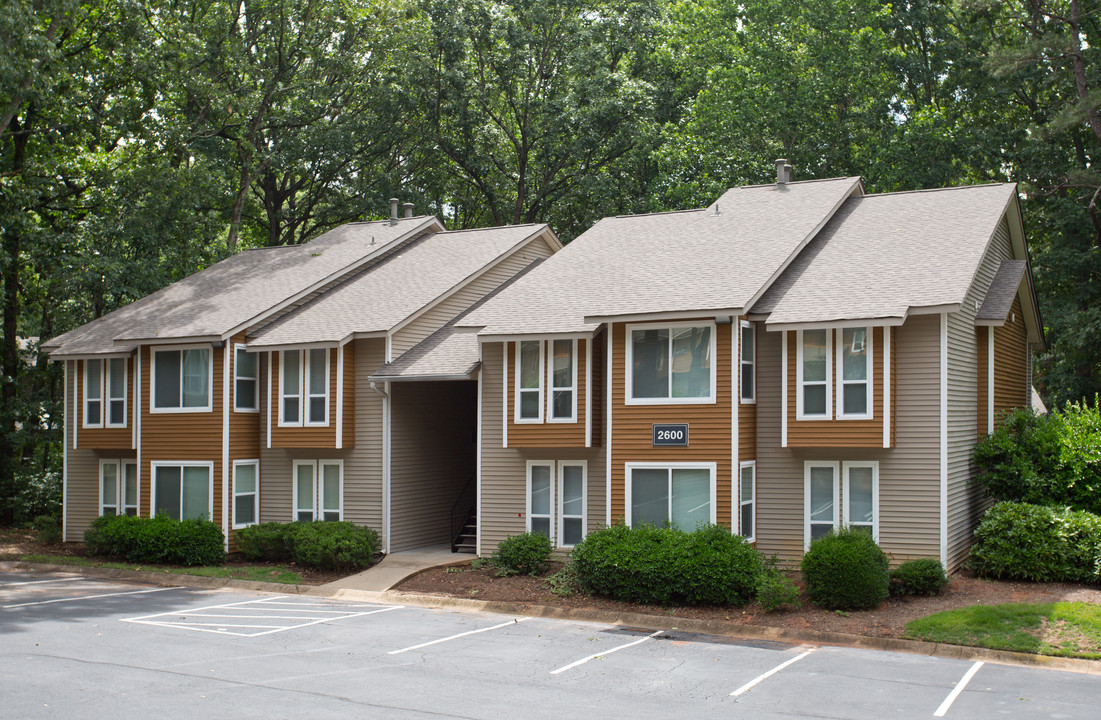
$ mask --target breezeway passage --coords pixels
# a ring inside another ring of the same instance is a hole
[[[285,717],[305,713],[395,718],[547,718],[594,714],[638,718],[700,717],[761,718],[821,717],[878,720],[886,716],[967,718],[1036,717],[1095,718],[1101,682],[1098,676],[988,664],[977,669],[948,706],[944,704],[974,667],[974,662],[835,647],[811,647],[541,618],[520,618],[318,598],[176,588],[148,594],[117,594],[152,588],[129,584],[0,573],[0,604],[22,606],[0,611],[0,670],[5,690],[0,717],[25,718],[112,716],[145,719],[153,707],[159,717],[193,719],[196,714]],[[111,597],[45,604],[42,600],[98,595]]]

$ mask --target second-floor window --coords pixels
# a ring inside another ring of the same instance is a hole
[[[329,400],[329,351],[323,349],[289,350],[282,352],[280,395],[280,426],[327,426],[329,422],[328,404]]]
[[[88,428],[111,427],[125,427],[127,423],[127,358],[87,359],[84,364],[85,376],[85,396],[83,425]]]
[[[797,416],[801,419],[828,419],[831,414],[830,379],[831,373],[831,331],[826,329],[798,331],[797,386]]]
[[[516,364],[516,421],[521,422],[541,422],[543,418],[543,342],[536,340],[526,340],[518,342]]]
[[[838,396],[838,418],[870,418],[872,390],[871,383],[871,334],[869,328],[846,328],[839,331],[841,342],[837,350],[839,372],[837,392]]]
[[[677,403],[706,403],[715,401],[714,376],[715,333],[713,326],[674,325],[670,326],[628,326],[627,364],[628,368],[628,403],[644,404]]]
[[[236,410],[250,412],[258,410],[258,395],[257,391],[258,379],[258,362],[256,354],[247,352],[246,345],[237,344],[235,350],[234,371],[235,375],[234,398],[234,406]]]
[[[212,369],[209,348],[193,348],[189,349],[153,350],[153,411],[211,411],[211,395]]]
[[[740,362],[741,374],[741,390],[740,397],[742,402],[747,403],[755,402],[755,336],[754,327],[750,322],[742,321],[741,326]]]
[[[577,369],[575,348],[577,341],[569,339],[556,339],[551,342],[552,355],[551,384],[550,421],[573,421],[576,416],[576,399]]]

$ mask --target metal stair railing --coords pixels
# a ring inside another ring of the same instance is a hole
[[[450,511],[451,536],[452,540],[451,545],[453,553],[458,551],[458,540],[469,520],[476,503],[475,478],[471,477],[460,492]]]

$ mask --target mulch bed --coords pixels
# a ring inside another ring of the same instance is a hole
[[[875,610],[846,612],[830,611],[816,607],[803,597],[800,608],[766,613],[756,602],[743,608],[725,607],[650,606],[621,603],[604,598],[581,595],[562,597],[552,592],[546,578],[560,569],[561,565],[554,562],[548,573],[540,577],[518,576],[498,577],[492,568],[472,569],[469,563],[448,568],[431,568],[406,579],[396,590],[482,600],[511,602],[567,608],[639,613],[696,619],[728,621],[740,624],[844,633],[878,637],[900,637],[908,621],[943,611],[974,605],[1075,601],[1101,604],[1101,589],[1094,586],[1058,583],[1039,584],[1035,583],[982,580],[964,571],[954,574],[947,589],[940,596],[890,598]]]

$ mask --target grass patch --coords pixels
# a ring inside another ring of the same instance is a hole
[[[1005,604],[993,606],[975,606],[943,612],[909,622],[902,637],[920,640],[1046,655],[1101,659],[1101,607],[1079,601],[1035,604]]]
[[[20,556],[20,561],[24,562],[131,570],[232,579],[300,585],[304,580],[299,574],[283,566],[206,566],[181,568],[156,565],[139,565],[108,561],[93,560],[87,557],[43,554],[30,554]]]

